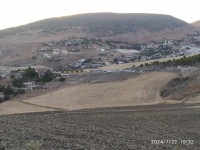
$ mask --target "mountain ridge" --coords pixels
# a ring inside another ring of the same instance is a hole
[[[168,15],[136,13],[138,14],[126,13],[89,13],[87,14],[83,14],[61,17],[51,18],[35,22],[17,27],[3,30],[0,31],[0,61],[1,65],[11,66],[16,65],[21,66],[22,64],[27,66],[31,64],[36,65],[40,64],[45,65],[49,65],[49,61],[44,60],[42,54],[41,49],[43,48],[42,43],[49,43],[53,42],[56,43],[60,41],[68,41],[71,39],[82,38],[89,39],[87,38],[103,41],[105,44],[105,41],[116,41],[132,43],[145,44],[151,42],[157,42],[161,43],[167,40],[178,40],[182,39],[187,38],[187,35],[192,35],[197,28],[192,25],[175,17]],[[95,47],[103,46],[101,45],[92,45],[93,49],[91,53],[89,49],[83,52],[84,57],[91,57],[96,56],[97,51]],[[61,47],[54,45],[50,48],[65,48],[66,50],[71,49],[68,47]],[[71,61],[71,56],[65,60]],[[82,46],[80,41],[78,47]],[[75,56],[72,60],[75,61]],[[66,61],[61,61],[64,63]],[[39,59],[32,59],[37,58]]]
[[[37,32],[41,35],[47,35],[56,34],[60,32],[70,31],[75,29],[83,31],[84,33],[91,34],[94,36],[103,37],[107,37],[116,36],[122,34],[133,33],[135,34],[141,31],[146,31],[150,33],[160,32],[167,29],[172,31],[178,28],[191,27],[191,25],[179,19],[169,15],[154,14],[134,13],[136,14],[128,13],[89,13],[87,14],[81,14],[69,16],[50,18],[38,21],[28,24],[17,27],[7,29],[3,30],[0,30],[0,36],[1,38],[9,36],[12,36],[17,34],[28,35],[27,31],[40,30],[42,31]]]

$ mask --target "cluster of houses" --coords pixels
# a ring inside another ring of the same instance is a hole
[[[69,53],[71,53],[66,50],[56,49],[51,49],[50,51],[52,52],[48,53],[49,50],[44,49],[43,47],[40,51],[44,52],[42,56],[44,59],[51,59],[60,60],[64,59],[60,56],[64,55],[68,55],[69,57],[69,54]]]
[[[37,68],[36,71],[38,75],[38,78],[40,78],[44,76],[47,71],[51,71],[53,75],[54,79],[62,77],[65,78],[69,76],[69,74],[58,72],[53,71],[53,70],[54,69],[50,68],[44,67],[46,68]],[[6,77],[11,75],[11,73],[13,74],[16,79],[18,79],[22,78],[23,70],[24,69],[19,70],[21,69],[0,69],[0,75],[5,78],[6,78]],[[23,88],[20,88],[25,90],[27,91],[31,91],[39,89],[46,89],[47,87],[43,85],[36,84],[36,82],[34,81],[26,81],[28,82],[23,82]],[[15,73],[12,73],[13,71]]]
[[[193,54],[197,54],[200,53],[200,48],[197,47],[192,43],[187,40],[182,39],[178,40],[166,40],[161,43],[153,42],[139,44],[127,42],[117,41],[104,41],[99,39],[84,37],[81,38],[75,37],[64,39],[65,40],[55,41],[43,42],[41,51],[43,52],[42,57],[45,59],[57,60],[58,61],[63,60],[64,56],[68,56],[72,53],[76,52],[76,50],[80,51],[83,49],[93,49],[99,52],[98,57],[104,52],[110,55],[103,56],[105,60],[112,64],[114,58],[117,57],[118,61],[113,63],[120,64],[130,62],[139,62],[148,60],[152,60],[164,58],[170,58],[180,56],[185,56]],[[86,59],[74,60],[73,65],[74,63],[74,67],[89,68],[96,68],[105,65],[105,62],[94,62],[93,64],[87,65],[84,61]],[[199,36],[200,34],[199,32],[194,32],[194,35],[190,35],[193,37]],[[115,55],[117,52],[117,56]]]
[[[11,70],[9,69],[1,69],[0,71],[0,75],[1,79],[3,79],[7,77],[11,72]]]

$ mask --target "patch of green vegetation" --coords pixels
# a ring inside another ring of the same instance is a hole
[[[41,150],[39,149],[43,146],[37,141],[32,140],[26,144],[25,147],[29,150]]]
[[[62,77],[58,80],[61,82],[67,81],[66,80],[66,79]]]
[[[41,80],[44,82],[49,82],[53,80],[53,76],[52,72],[48,70],[48,72],[47,70],[44,76],[43,76]]]
[[[188,65],[192,66],[199,65],[200,63],[200,54],[196,55],[187,57],[185,55],[183,58],[170,60],[161,62],[159,61],[155,61],[150,64],[147,64],[145,63],[145,67],[146,65],[147,67],[150,66],[184,66]],[[144,66],[142,63],[140,66],[141,67],[143,67]]]

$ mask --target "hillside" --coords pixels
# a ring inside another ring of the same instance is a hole
[[[146,43],[152,41],[163,42],[167,39],[179,40],[193,33],[193,26],[179,19],[168,15],[152,14],[128,14],[106,13],[95,13],[91,14],[83,14],[64,17],[52,18],[39,21],[25,25],[0,31],[0,64],[3,66],[13,66],[44,65],[55,66],[55,64],[60,66],[67,65],[76,61],[81,58],[98,58],[98,54],[97,49],[101,47],[108,47],[108,49],[112,49],[112,45],[108,45],[105,41],[117,41],[126,43],[128,42],[127,46],[136,43]],[[58,48],[68,50],[79,49],[80,51],[79,55],[62,58],[64,61],[47,61],[43,59],[43,54],[40,50],[44,48],[49,49]],[[82,45],[84,39],[89,39],[101,41],[105,43],[90,44],[91,42]],[[77,45],[73,47],[66,46],[67,42],[71,42],[70,40],[77,42]],[[46,43],[54,41],[54,45],[46,47],[41,43]],[[62,48],[59,43],[63,42]],[[119,45],[119,47],[124,45]]]
[[[200,24],[200,20],[198,21],[192,22],[191,24],[195,26],[198,26],[199,28]]]
[[[29,24],[21,26],[0,31],[0,35],[1,39],[3,38],[7,38],[11,36],[18,36],[24,41],[24,36],[28,37],[29,41],[31,40],[36,42],[36,41],[40,40],[40,37],[47,39],[52,36],[53,37],[57,36],[57,39],[65,34],[65,36],[89,36],[107,37],[109,38],[124,35],[129,36],[130,33],[144,38],[153,34],[164,31],[169,30],[175,31],[179,28],[182,28],[190,25],[185,22],[181,20],[168,15],[150,14],[126,14],[104,13],[95,13],[93,14],[84,14],[64,17],[54,18],[39,21]],[[34,36],[31,39],[30,36]],[[129,40],[135,40],[133,38]],[[136,35],[139,33],[141,35]]]

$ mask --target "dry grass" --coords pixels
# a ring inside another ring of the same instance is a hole
[[[160,95],[160,91],[163,86],[173,78],[177,77],[177,74],[168,72],[153,72],[149,73],[145,73],[135,78],[134,78],[119,82],[113,82],[93,84],[84,84],[66,88],[53,92],[51,98],[51,94],[47,94],[30,99],[24,101],[26,102],[47,107],[53,106],[59,108],[72,110],[86,108],[104,107],[121,106],[139,105],[146,104],[150,104],[162,102]]]
[[[0,104],[0,115],[7,114],[23,113],[32,112],[50,111],[52,109],[47,108],[39,107],[36,106],[23,103],[16,101],[11,101],[13,100],[9,101],[8,101]]]

